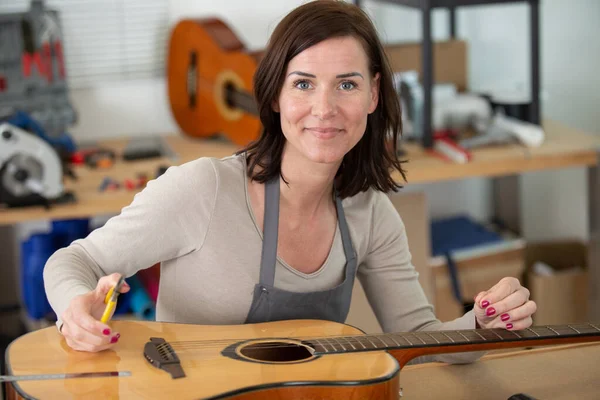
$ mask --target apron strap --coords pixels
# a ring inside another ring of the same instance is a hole
[[[280,187],[280,180],[278,175],[277,178],[273,179],[265,184],[265,198],[263,228],[263,239],[261,259],[260,280],[261,285],[273,287],[274,285],[277,256],[278,233],[279,211]],[[350,261],[355,260],[355,256],[349,230],[340,198],[336,195],[336,207],[338,220],[346,262],[346,269],[345,273],[346,277],[353,277],[356,269],[356,263]]]
[[[275,270],[277,259],[278,230],[279,212],[280,182],[279,175],[276,178],[269,181],[265,184],[265,198],[263,228],[263,238],[260,273],[260,285],[274,286]]]
[[[349,230],[342,205],[341,199],[336,195],[336,206],[339,226],[342,239],[343,247],[346,260],[346,268],[345,275],[346,273],[346,278],[350,277],[354,277],[356,267],[356,263],[350,261],[355,259],[355,255],[351,239]]]

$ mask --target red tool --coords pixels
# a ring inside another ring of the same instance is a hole
[[[458,163],[467,163],[473,158],[469,151],[458,145],[454,138],[458,135],[453,130],[445,130],[443,131],[437,131],[434,135],[433,151],[437,154],[448,160]]]

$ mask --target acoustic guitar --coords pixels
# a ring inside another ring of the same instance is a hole
[[[122,335],[114,348],[97,353],[78,352],[69,348],[54,326],[29,333],[12,342],[6,352],[7,374],[1,379],[7,382],[9,398],[64,399],[76,398],[227,399],[244,400],[267,399],[354,399],[398,399],[400,390],[398,376],[402,367],[410,360],[421,355],[600,341],[600,324],[575,324],[556,326],[537,326],[519,331],[488,329],[377,334],[363,334],[360,330],[345,324],[315,320],[294,320],[231,326],[207,326],[187,324],[130,321],[114,321],[111,328]]]
[[[173,116],[183,133],[195,137],[209,137],[219,133],[223,134],[240,147],[259,137],[262,126],[259,119],[256,105],[252,92],[253,84],[252,79],[261,53],[249,53],[232,30],[218,18],[192,20],[186,19],[179,21],[171,32],[168,49],[167,72],[168,95]]]

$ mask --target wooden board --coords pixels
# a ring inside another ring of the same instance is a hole
[[[598,161],[597,151],[600,147],[600,137],[588,134],[553,121],[545,121],[544,126],[548,138],[541,147],[527,151],[524,147],[517,145],[508,145],[474,150],[472,162],[465,164],[457,164],[447,161],[429,153],[417,144],[406,144],[407,155],[403,157],[409,161],[405,166],[408,172],[408,185],[437,182],[447,180],[477,177],[490,177],[517,174],[525,172],[572,167],[584,167],[596,165]],[[234,153],[237,147],[223,139],[197,139],[180,136],[168,136],[166,140],[179,156],[177,160],[162,159],[134,162],[119,161],[109,170],[92,170],[86,167],[77,168],[76,172],[80,178],[78,182],[67,181],[67,188],[75,192],[79,200],[76,204],[55,206],[49,211],[41,207],[36,207],[17,209],[0,209],[0,225],[11,224],[34,220],[87,217],[97,215],[120,213],[121,209],[132,201],[136,191],[120,190],[116,192],[99,193],[97,189],[105,176],[110,176],[116,179],[133,178],[139,171],[154,176],[157,167],[162,164],[181,164],[199,157],[224,157]],[[101,145],[115,149],[119,155],[126,143],[126,138],[102,142]],[[400,175],[396,174],[395,179],[401,179]]]
[[[476,363],[465,365],[448,365],[440,363],[431,363],[405,367],[400,373],[400,385],[403,390],[404,399],[474,399],[505,400],[516,393],[524,393],[536,399],[568,400],[597,398],[600,391],[600,369],[597,365],[597,361],[600,357],[600,344],[584,344],[580,345],[559,346],[529,350],[486,355]]]

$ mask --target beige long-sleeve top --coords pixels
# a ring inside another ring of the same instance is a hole
[[[262,235],[249,202],[244,155],[220,159],[203,158],[178,166],[169,168],[165,174],[149,183],[119,215],[112,218],[102,227],[95,230],[86,238],[75,241],[68,247],[58,250],[48,261],[44,270],[44,280],[48,299],[59,319],[73,297],[94,289],[100,277],[116,272],[128,277],[140,270],[161,262],[161,275],[156,314],[157,321],[205,324],[243,324],[246,318],[252,301],[254,285],[259,281]],[[476,325],[474,316],[471,312],[458,319],[444,323],[437,320],[418,281],[418,275],[413,266],[402,219],[386,195],[380,192],[370,190],[342,200],[343,206],[359,265],[357,274],[384,332],[428,330],[473,329]],[[292,268],[279,258],[276,266],[275,285],[286,290],[298,292],[315,291],[334,287],[343,280],[346,261],[338,226],[329,255],[320,269],[311,274],[304,274]],[[436,359],[452,362],[469,362],[478,357],[479,353],[464,353]]]

